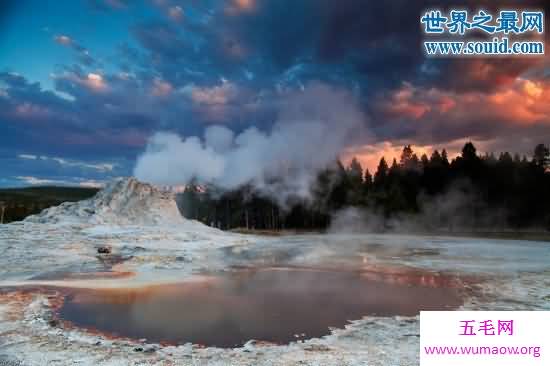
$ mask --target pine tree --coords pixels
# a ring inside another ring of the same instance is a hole
[[[533,163],[538,167],[543,169],[547,169],[549,167],[550,163],[550,149],[546,146],[543,144],[538,144],[535,148],[533,158]]]
[[[364,178],[364,182],[365,186],[370,187],[372,186],[373,182],[373,178],[369,170],[367,169],[366,169]]]
[[[430,165],[433,166],[437,166],[442,165],[442,158],[438,150],[436,148],[432,154],[430,158]]]
[[[421,157],[420,161],[421,159],[422,168],[424,169],[429,165],[429,161],[428,157],[424,152],[424,155],[423,153]]]
[[[361,165],[358,160],[354,157],[351,161],[351,162],[347,171],[350,179],[350,181],[354,187],[359,187],[363,182],[363,169]]]
[[[441,160],[444,166],[447,167],[450,165],[447,154],[446,149],[443,149],[441,155]]]
[[[378,187],[379,187],[383,186],[386,180],[386,178],[388,174],[388,166],[384,157],[382,157],[378,165],[377,170],[374,176],[374,185]]]
[[[477,151],[475,147],[472,142],[467,142],[464,146],[462,150],[462,158],[466,161],[474,161],[478,159],[479,159],[477,155]]]
[[[410,164],[413,156],[413,151],[411,145],[405,145],[403,149],[400,159],[400,166],[406,169],[410,168]]]

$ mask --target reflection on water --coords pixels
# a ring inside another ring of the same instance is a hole
[[[458,290],[442,277],[428,274],[416,275],[393,273],[380,276],[358,272],[325,271],[312,269],[281,269],[272,268],[259,270],[241,270],[214,276],[209,276],[199,281],[166,286],[155,286],[138,289],[96,290],[77,290],[68,295],[59,315],[62,319],[70,321],[76,325],[94,329],[114,335],[139,339],[144,338],[151,342],[165,342],[181,344],[189,342],[211,346],[226,347],[239,346],[251,339],[281,343],[287,343],[294,340],[322,336],[329,333],[329,327],[343,327],[348,320],[359,319],[365,315],[391,316],[396,315],[416,315],[421,310],[431,310],[455,308],[462,303]]]

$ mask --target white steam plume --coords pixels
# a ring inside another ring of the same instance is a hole
[[[264,132],[253,126],[237,135],[225,126],[216,125],[207,128],[202,139],[197,136],[182,138],[173,133],[159,132],[150,138],[145,152],[138,159],[133,173],[138,179],[156,184],[169,185],[184,184],[194,178],[201,182],[212,183],[224,189],[233,189],[248,183],[261,193],[275,199],[285,205],[292,196],[308,200],[318,172],[330,165],[353,140],[365,134],[365,118],[352,95],[345,91],[337,90],[319,83],[310,84],[304,91],[290,94],[282,101],[277,120],[270,131]]]

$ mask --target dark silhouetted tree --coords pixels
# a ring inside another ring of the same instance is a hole
[[[374,176],[374,185],[376,188],[380,188],[384,186],[388,173],[388,166],[384,157],[381,158]]]
[[[550,161],[550,149],[546,146],[543,144],[538,144],[535,148],[533,157],[533,161],[536,166],[541,168],[545,170],[549,167]]]

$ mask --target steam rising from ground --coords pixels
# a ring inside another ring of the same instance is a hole
[[[417,196],[419,212],[409,213],[401,212],[389,216],[384,214],[381,209],[376,210],[369,207],[347,207],[332,214],[329,231],[334,233],[349,232],[359,233],[378,232],[408,233],[415,232],[473,232],[477,231],[490,232],[504,232],[511,229],[507,221],[508,212],[505,207],[497,208],[491,208],[484,204],[480,194],[468,180],[463,180],[452,185],[443,193],[432,196],[421,193]]]
[[[315,82],[306,87],[304,91],[289,94],[281,101],[277,120],[269,132],[262,131],[253,126],[237,135],[227,127],[216,125],[207,128],[203,137],[193,136],[183,138],[173,133],[159,132],[152,136],[144,153],[138,159],[133,173],[138,179],[156,184],[168,185],[185,184],[194,179],[203,183],[211,183],[228,190],[249,184],[257,191],[275,199],[280,204],[286,204],[292,196],[307,200],[319,171],[333,163],[338,156],[354,139],[364,134],[364,116],[352,96],[348,92],[332,88]]]

